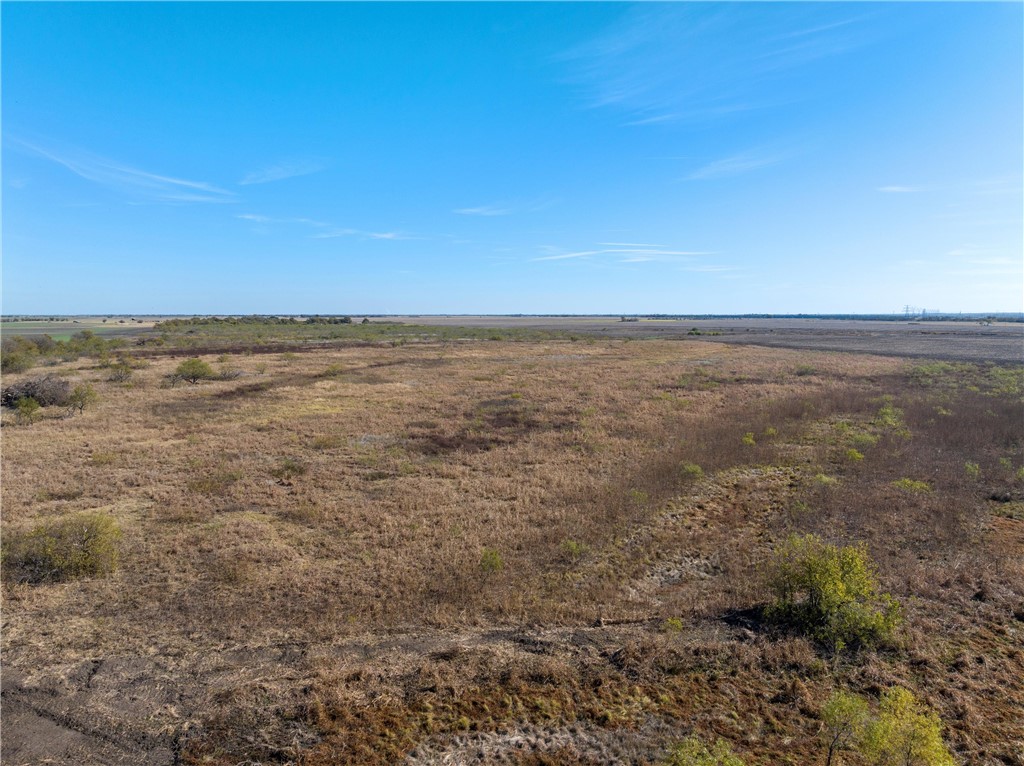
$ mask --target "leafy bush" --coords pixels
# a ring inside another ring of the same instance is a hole
[[[888,594],[879,593],[875,571],[864,545],[839,547],[824,543],[815,535],[792,535],[776,552],[770,568],[769,585],[774,595],[774,602],[766,609],[769,618],[797,629],[836,651],[848,646],[870,646],[890,641],[901,620],[899,604]]]
[[[832,694],[823,709],[821,718],[824,724],[822,734],[828,745],[826,766],[832,766],[839,751],[847,747],[859,745],[870,717],[867,703],[863,698],[840,690]]]
[[[867,726],[860,749],[872,766],[953,766],[955,762],[941,737],[942,724],[937,714],[930,710],[909,691],[898,686],[883,692],[879,716]]]
[[[40,407],[39,403],[32,397],[26,397],[17,400],[17,413],[19,421],[25,424],[30,424],[37,418]]]
[[[67,406],[70,393],[70,386],[68,382],[56,375],[51,374],[44,376],[30,379],[4,389],[0,397],[3,406],[14,407],[20,399],[32,398],[41,406]]]
[[[78,384],[70,393],[67,404],[69,413],[73,413],[76,409],[81,414],[87,406],[96,401],[98,397],[91,384]]]
[[[178,378],[186,381],[192,384],[196,384],[201,380],[207,380],[214,377],[214,373],[209,364],[198,358],[192,358],[182,362],[176,369],[174,375]]]
[[[733,754],[730,746],[723,740],[719,739],[712,748],[708,748],[700,739],[694,736],[690,736],[672,748],[667,759],[663,762],[665,766],[744,766],[743,760]]]
[[[118,561],[118,543],[121,533],[116,521],[109,516],[95,513],[83,513],[42,524],[25,533],[6,534],[3,546],[3,569],[5,577],[18,582],[39,583],[64,581],[75,578],[108,574],[116,569]]]
[[[828,744],[826,766],[837,763],[840,750],[853,749],[871,766],[953,766],[954,761],[942,740],[940,719],[909,691],[898,686],[883,691],[878,715],[872,715],[864,698],[842,691],[834,692],[823,709],[821,718],[824,724],[822,734]]]
[[[5,351],[0,354],[0,372],[7,374],[24,372],[31,368],[35,362],[35,358],[29,353],[22,351]]]

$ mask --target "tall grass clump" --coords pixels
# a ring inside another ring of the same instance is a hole
[[[42,524],[26,532],[6,534],[2,549],[2,566],[5,579],[17,582],[35,583],[60,582],[83,577],[106,575],[114,571],[118,563],[118,543],[122,534],[115,520],[109,516],[96,513],[83,513]]]
[[[775,622],[794,628],[837,652],[846,647],[868,647],[890,642],[901,620],[900,605],[888,594],[880,593],[874,566],[864,545],[838,547],[824,542],[813,534],[791,536],[776,552],[770,566],[768,582],[774,598],[767,610],[767,616]]]

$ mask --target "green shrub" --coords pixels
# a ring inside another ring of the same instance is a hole
[[[941,736],[942,724],[937,714],[930,710],[909,691],[896,686],[883,693],[878,717],[867,726],[860,750],[872,766],[953,766],[955,762]]]
[[[864,457],[863,453],[858,450],[854,448],[850,448],[846,450],[845,455],[847,459],[853,462],[857,462],[862,461]]]
[[[120,361],[110,365],[110,373],[107,381],[121,383],[126,383],[130,381],[133,376],[134,371],[131,365],[124,361]]]
[[[499,552],[494,549],[485,547],[482,552],[480,562],[480,567],[484,573],[493,573],[501,571],[505,565]]]
[[[927,482],[909,479],[910,478],[902,478],[892,482],[892,486],[905,491],[916,494],[923,494],[931,491],[931,487]]]
[[[578,561],[587,551],[589,547],[585,544],[571,539],[567,539],[562,542],[561,548],[563,552],[568,559],[573,562]]]
[[[970,479],[979,479],[981,476],[981,470],[979,464],[974,462],[965,462],[965,472]]]
[[[68,398],[68,412],[72,413],[76,410],[81,414],[87,406],[95,402],[98,398],[92,384],[78,384],[71,392]]]
[[[697,736],[691,736],[672,747],[667,758],[664,762],[664,766],[744,766],[743,760],[733,754],[730,746],[723,740],[719,739],[712,748],[708,748]]]
[[[5,374],[25,372],[33,366],[35,362],[35,358],[32,354],[21,351],[12,351],[0,353],[0,371]]]
[[[749,446],[752,446],[756,444],[755,436],[753,432],[746,432],[742,438],[742,443]]]
[[[32,397],[26,397],[18,400],[16,407],[18,420],[25,424],[30,424],[36,420],[41,407],[38,401]]]
[[[900,622],[900,606],[890,595],[879,593],[875,572],[864,545],[839,547],[824,543],[815,535],[792,535],[776,552],[770,568],[768,583],[775,598],[766,611],[770,619],[797,629],[836,651],[848,646],[870,646],[889,641]]]
[[[214,373],[209,364],[198,358],[192,358],[182,362],[176,369],[174,374],[175,376],[192,384],[196,384],[201,380],[207,380],[214,377]]]
[[[121,533],[116,521],[110,516],[94,513],[83,513],[43,524],[25,533],[8,534],[3,545],[3,569],[5,577],[18,582],[40,583],[64,581],[75,578],[108,574],[116,569],[118,561],[118,543]]]
[[[684,463],[681,468],[681,472],[683,477],[689,480],[698,481],[704,477],[704,472],[701,466],[693,463]]]
[[[873,425],[892,431],[896,435],[906,438],[909,438],[911,434],[905,423],[903,418],[904,414],[902,409],[896,407],[892,404],[891,397],[885,397],[882,405],[873,421]]]

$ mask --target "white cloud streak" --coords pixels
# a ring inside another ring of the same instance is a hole
[[[239,181],[239,185],[250,185],[267,183],[312,174],[323,170],[327,165],[326,161],[314,159],[299,159],[282,161],[259,170],[248,173],[243,179]]]
[[[650,249],[642,247],[635,248],[613,248],[571,252],[543,256],[531,259],[533,261],[552,261],[585,258],[606,255],[625,255],[629,257],[619,261],[632,263],[658,261],[664,261],[712,255],[711,251],[693,251]]]
[[[308,236],[312,239],[330,239],[354,236],[374,240],[407,240],[419,238],[399,231],[376,232],[347,227],[339,227],[333,224],[304,217],[279,218],[257,214],[248,213],[237,215],[238,219],[260,224],[273,225],[299,225],[311,227],[320,231]]]
[[[706,121],[810,98],[812,86],[793,75],[818,61],[846,53],[864,45],[873,33],[871,25],[860,23],[868,14],[834,21],[834,11],[810,6],[751,8],[722,4],[659,3],[634,5],[602,33],[555,58],[566,67],[566,80],[578,87],[585,108],[615,108],[630,114],[630,126],[682,121]],[[792,83],[785,103],[770,95],[778,90],[765,85],[787,79]]]
[[[456,209],[453,212],[460,215],[479,216],[489,217],[510,215],[514,212],[513,208],[496,205],[486,205],[482,206]]]
[[[225,190],[207,182],[189,180],[145,171],[101,156],[78,150],[59,150],[42,146],[18,139],[13,140],[33,153],[60,165],[82,178],[130,197],[173,203],[227,203],[237,201],[233,192]]]
[[[914,186],[891,185],[880,187],[876,190],[883,193],[894,193],[898,194],[915,193],[924,191],[924,187]]]
[[[751,153],[743,153],[713,161],[693,171],[683,178],[686,180],[713,180],[741,175],[750,172],[781,162],[782,157],[778,155],[763,155],[750,152]]]

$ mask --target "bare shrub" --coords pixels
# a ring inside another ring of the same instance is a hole
[[[0,397],[0,402],[4,406],[15,407],[19,399],[32,398],[41,406],[67,406],[71,390],[68,382],[59,376],[51,374],[45,376],[29,379],[4,389]]]

